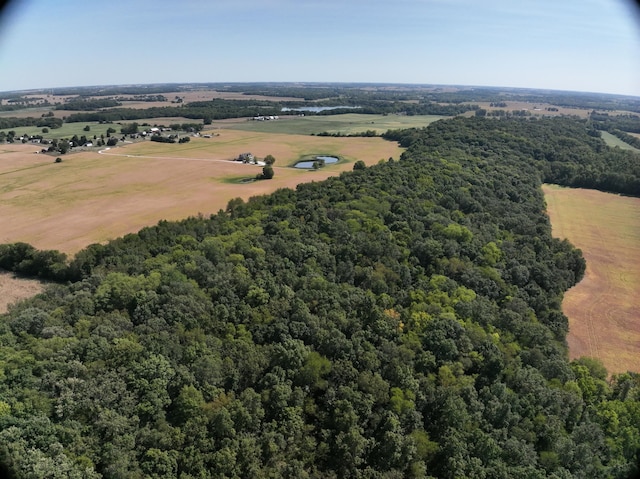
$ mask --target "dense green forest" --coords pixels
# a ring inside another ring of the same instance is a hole
[[[409,147],[400,159],[245,201],[236,199],[216,215],[158,224],[104,245],[91,245],[69,262],[58,252],[39,252],[25,244],[0,245],[0,267],[59,280],[43,294],[17,305],[0,318],[0,460],[5,477],[203,478],[214,477],[364,478],[438,477],[445,478],[628,478],[637,473],[640,438],[640,375],[629,373],[610,378],[596,359],[567,360],[567,320],[560,310],[563,293],[583,276],[585,264],[580,252],[567,242],[552,238],[540,182],[574,184],[584,178],[598,186],[637,191],[638,155],[610,150],[588,123],[574,120],[497,120],[459,118],[435,123],[426,129],[389,132],[388,138]],[[620,184],[608,181],[612,170],[624,176]]]
[[[485,121],[481,119],[456,118],[446,122],[436,122],[427,130],[409,129],[386,132],[383,137],[400,142],[403,146],[422,145],[429,151],[447,151],[481,158],[496,156],[518,156],[522,162],[534,165],[541,176],[542,181],[566,186],[591,188],[609,192],[640,196],[640,158],[637,153],[606,147],[594,122],[564,117],[537,120],[517,119]]]

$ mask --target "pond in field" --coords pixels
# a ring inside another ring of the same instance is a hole
[[[294,166],[295,168],[308,169],[312,169],[315,162],[324,161],[324,164],[328,164],[337,163],[339,160],[339,158],[331,156],[316,156],[314,160],[307,160],[298,162]]]
[[[304,107],[292,108],[284,107],[280,110],[283,112],[296,111],[303,112],[307,111],[308,112],[312,112],[316,113],[324,111],[339,109],[358,109],[362,107],[358,106],[310,106],[308,107]]]

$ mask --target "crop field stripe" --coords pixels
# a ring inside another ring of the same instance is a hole
[[[43,167],[46,166],[50,166],[50,164],[48,163],[41,163],[43,164],[39,164],[27,167],[14,170],[4,171],[6,172],[0,172],[0,176],[14,174],[12,173],[17,173],[23,171],[30,170]]]

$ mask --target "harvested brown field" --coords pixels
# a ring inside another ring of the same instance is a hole
[[[587,265],[585,277],[580,283],[566,293],[562,307],[569,320],[569,333],[567,339],[571,359],[586,356],[600,358],[611,374],[631,370],[640,373],[640,199],[610,194],[592,190],[562,188],[557,186],[545,185],[544,190],[554,236],[568,239],[583,252]]]
[[[362,160],[369,165],[390,157],[398,158],[402,151],[395,143],[376,138],[336,138],[220,130],[220,136],[209,138],[194,138],[186,144],[164,144],[147,141],[114,148],[103,153],[85,152],[63,156],[63,163],[55,163],[52,156],[33,153],[39,149],[34,146],[18,144],[3,145],[0,154],[0,243],[23,241],[42,249],[56,249],[68,253],[74,253],[91,243],[102,242],[156,223],[161,219],[176,220],[200,213],[207,215],[225,208],[229,200],[238,197],[243,199],[311,181],[319,181],[352,169],[355,160]],[[275,177],[271,180],[241,184],[237,180],[254,177],[262,171],[262,167],[229,161],[245,151],[261,157],[271,154],[276,158]],[[337,155],[345,160],[317,171],[297,170],[288,166],[304,156],[315,154]]]

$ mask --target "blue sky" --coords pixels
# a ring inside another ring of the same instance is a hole
[[[112,0],[105,2],[70,0],[15,0],[0,22],[0,91],[67,86],[180,82],[254,82],[263,81],[411,83],[507,86],[629,94],[640,96],[640,12],[631,0],[207,0]]]

